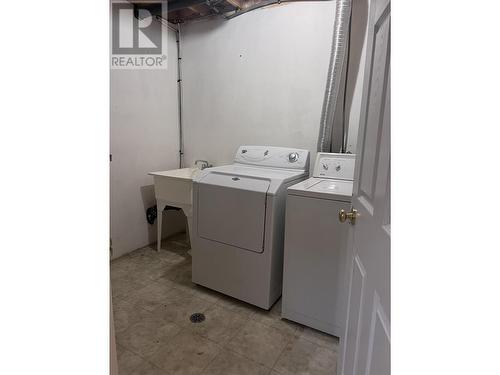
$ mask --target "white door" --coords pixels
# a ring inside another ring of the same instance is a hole
[[[346,333],[342,342],[342,360],[339,365],[341,375],[390,375],[390,369],[390,0],[371,0],[369,22],[367,33],[367,47],[361,118],[359,130],[353,201],[353,209],[358,210],[352,229],[351,244],[349,248],[348,269],[349,286],[347,300],[347,310]]]

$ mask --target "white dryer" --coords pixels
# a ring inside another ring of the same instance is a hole
[[[241,146],[236,153],[234,164],[205,169],[196,176],[193,182],[193,210],[192,281],[196,283],[268,310],[280,296],[282,289],[283,246],[286,188],[308,177],[309,154],[307,150],[260,146]]]
[[[289,188],[287,198],[285,240],[282,310],[282,317],[289,319],[336,336],[343,334],[344,327],[346,275],[348,225],[339,223],[339,210],[349,211],[352,197],[355,154],[318,153],[312,177]]]

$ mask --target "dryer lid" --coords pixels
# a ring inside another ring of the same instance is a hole
[[[253,176],[254,177],[212,171],[212,173],[208,173],[197,182],[204,184],[208,184],[216,186],[222,186],[230,188],[258,192],[267,193],[270,183],[268,179],[261,178]]]

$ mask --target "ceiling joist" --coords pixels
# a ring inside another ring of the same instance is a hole
[[[165,19],[172,23],[182,23],[188,21],[210,17],[219,16],[224,16],[225,19],[229,19],[250,11],[256,9],[275,4],[279,4],[294,1],[309,1],[307,0],[167,0],[167,11],[156,15]],[[131,4],[158,3],[165,3],[166,0],[129,0]],[[322,0],[325,1],[332,1],[330,0]]]

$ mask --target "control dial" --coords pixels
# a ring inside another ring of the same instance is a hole
[[[293,163],[294,162],[298,161],[299,157],[299,154],[297,152],[293,152],[288,155],[289,162]]]

